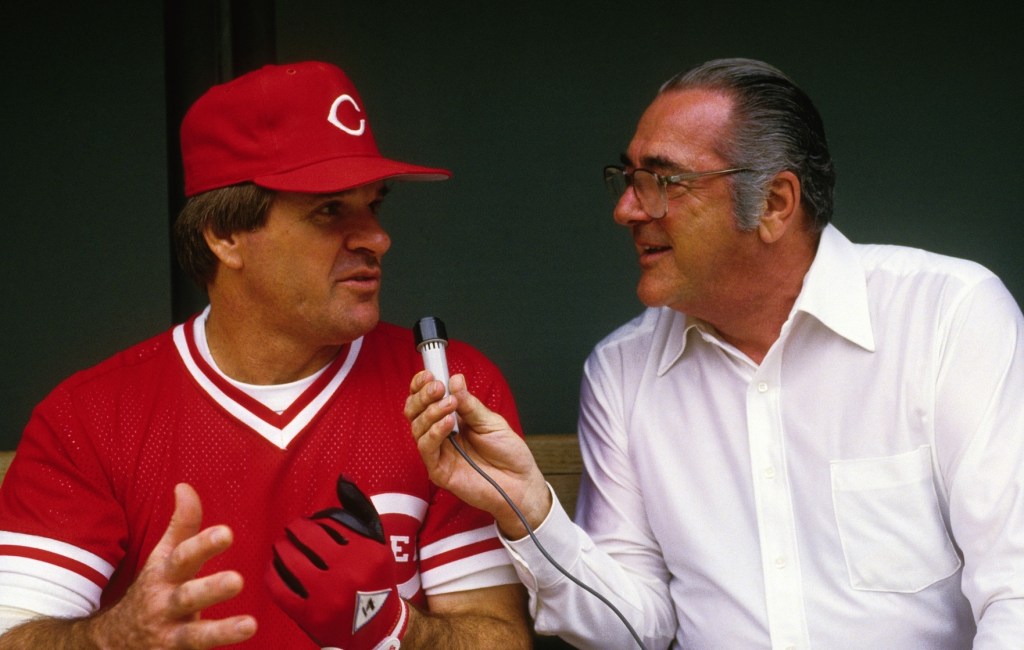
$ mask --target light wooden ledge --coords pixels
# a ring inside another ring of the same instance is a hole
[[[542,471],[555,490],[561,502],[571,517],[574,513],[582,465],[576,434],[534,434],[526,436],[526,440]],[[15,455],[15,451],[0,451],[0,485],[8,468]]]
[[[569,434],[534,434],[526,436],[526,440],[541,470],[554,489],[560,501],[570,517],[574,516],[580,479],[583,467],[576,433]]]
[[[14,457],[15,451],[0,451],[0,484],[3,484],[3,479],[10,464]]]

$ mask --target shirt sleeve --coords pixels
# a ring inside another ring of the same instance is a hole
[[[1016,647],[1024,637],[1024,514],[1024,323],[1015,301],[999,280],[992,277],[969,290],[952,311],[944,346],[940,352],[936,391],[936,439],[942,473],[949,501],[950,523],[956,542],[965,557],[961,588],[971,605],[978,628],[974,650]]]
[[[576,578],[598,592],[626,618],[648,648],[666,648],[673,639],[677,625],[668,587],[668,574],[659,546],[647,524],[646,508],[627,455],[626,438],[616,403],[620,399],[596,355],[587,361],[582,391],[580,423],[581,449],[585,466],[577,510],[578,525],[574,524],[553,496],[553,510],[536,532],[537,538],[554,560]],[[556,634],[579,648],[635,647],[635,639],[619,617],[603,602],[555,569],[528,538],[506,542],[520,577],[529,590],[531,610],[538,633]]]
[[[60,386],[38,406],[25,430],[14,461],[0,490],[0,606],[22,608],[47,616],[74,617],[86,616],[99,608],[102,593],[121,555],[119,544],[125,530],[123,512],[110,504],[109,491],[94,451],[79,426],[72,392]]]

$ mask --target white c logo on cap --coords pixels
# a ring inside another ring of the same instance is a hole
[[[365,130],[365,119],[360,119],[358,127],[354,129],[347,126],[338,119],[337,112],[340,105],[347,102],[353,106],[357,112],[362,112],[355,100],[349,94],[343,94],[336,98],[333,103],[328,118],[329,122],[338,128],[352,135],[357,136],[362,135]]]

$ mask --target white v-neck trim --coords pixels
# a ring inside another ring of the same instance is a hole
[[[173,331],[173,340],[185,367],[201,389],[209,395],[222,409],[276,446],[283,449],[305,428],[328,402],[344,381],[356,361],[363,341],[362,336],[350,344],[343,362],[339,365],[333,362],[313,376],[288,385],[287,392],[296,384],[303,384],[289,400],[285,408],[279,411],[248,390],[249,385],[242,384],[224,376],[210,357],[204,334],[196,332],[203,329],[199,322],[208,312],[208,307],[202,314],[189,322],[177,325]],[[230,386],[272,412],[278,417],[269,417],[230,395]],[[330,380],[315,394],[307,395],[320,376],[332,368],[336,368]],[[189,346],[190,337],[202,364],[198,362]],[[306,402],[293,412],[290,406],[298,401]],[[209,368],[209,372],[204,371],[202,366]]]
[[[205,331],[205,326],[210,309],[209,305],[194,321],[193,334],[196,346],[201,356],[222,378],[276,413],[280,414],[293,404],[298,397],[322,375],[331,364],[327,364],[312,375],[293,382],[273,385],[257,385],[238,381],[226,375],[216,362],[210,350]]]

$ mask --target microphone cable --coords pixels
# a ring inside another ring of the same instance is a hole
[[[501,486],[472,459],[455,438],[459,432],[457,415],[452,431],[447,438],[466,462],[492,486],[511,508],[526,530],[533,543],[550,564],[572,582],[601,601],[617,616],[632,636],[641,650],[646,650],[641,638],[623,614],[612,602],[569,572],[556,561],[542,544],[519,508]],[[415,346],[422,356],[424,367],[432,373],[436,379],[442,382],[448,395],[449,374],[445,350],[449,342],[443,320],[432,316],[427,316],[417,321],[413,328]]]
[[[529,536],[537,548],[552,566],[576,585],[597,598],[610,609],[620,620],[634,639],[641,650],[646,650],[644,643],[636,631],[619,609],[607,598],[573,575],[558,563],[549,553],[537,537],[534,531],[519,508],[501,486],[481,468],[472,459],[455,438],[455,431],[447,437],[457,451],[475,471],[479,473],[500,495],[512,509],[526,529]]]

